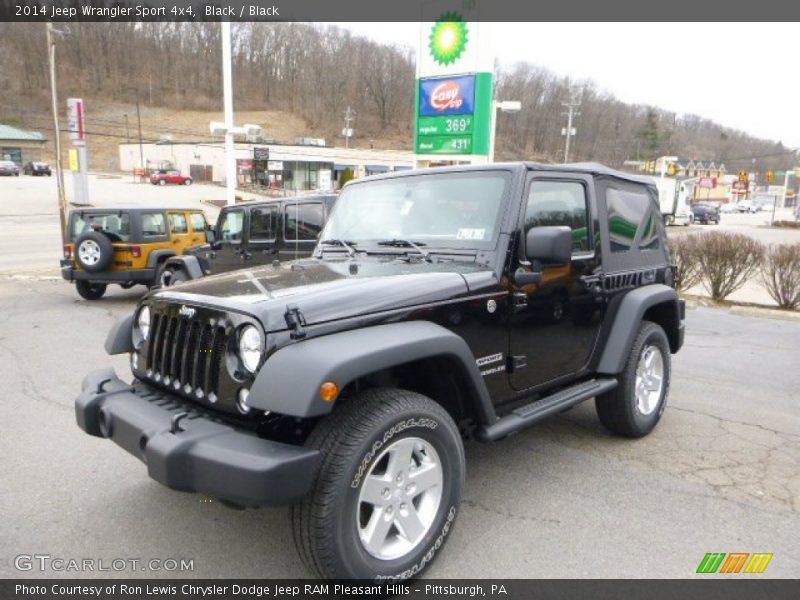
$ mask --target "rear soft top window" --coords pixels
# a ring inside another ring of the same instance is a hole
[[[70,240],[74,242],[82,235],[87,232],[92,230],[101,232],[105,234],[114,242],[128,242],[130,239],[130,218],[128,213],[91,213],[85,212],[73,214],[72,221],[70,227]]]

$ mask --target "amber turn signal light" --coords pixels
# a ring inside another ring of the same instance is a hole
[[[336,383],[331,381],[327,381],[322,384],[320,388],[320,395],[323,401],[330,402],[336,399],[339,389]]]

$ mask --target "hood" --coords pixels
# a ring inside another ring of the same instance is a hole
[[[285,314],[287,305],[296,305],[309,325],[361,315],[428,304],[465,296],[470,291],[467,281],[477,273],[490,271],[486,266],[473,263],[443,261],[439,263],[409,262],[393,259],[360,258],[356,259],[328,260],[308,259],[272,266],[244,269],[191,281],[153,293],[154,298],[228,308],[251,314],[259,318],[267,331],[286,329]]]

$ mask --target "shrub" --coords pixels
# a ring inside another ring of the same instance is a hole
[[[706,290],[715,301],[721,301],[740,288],[749,280],[757,274],[764,255],[764,245],[754,239],[742,234],[723,232],[712,232],[697,236],[696,247],[699,275],[700,280]]]
[[[681,235],[668,239],[668,244],[671,257],[675,266],[675,287],[679,290],[686,290],[696,285],[699,281],[698,261],[697,250],[697,235]]]
[[[772,246],[766,251],[761,272],[762,281],[767,291],[780,308],[793,310],[800,307],[800,244],[781,244]]]

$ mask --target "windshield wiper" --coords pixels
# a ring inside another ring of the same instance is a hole
[[[347,252],[350,257],[355,256],[356,252],[355,248],[352,246],[355,246],[355,242],[339,239],[329,239],[327,240],[322,240],[319,244],[328,245],[337,245],[343,247]]]
[[[430,252],[421,247],[425,244],[423,244],[414,242],[409,240],[394,238],[395,239],[381,241],[376,244],[381,246],[404,247],[409,247],[413,249],[421,255],[425,261],[432,262],[430,256]]]

